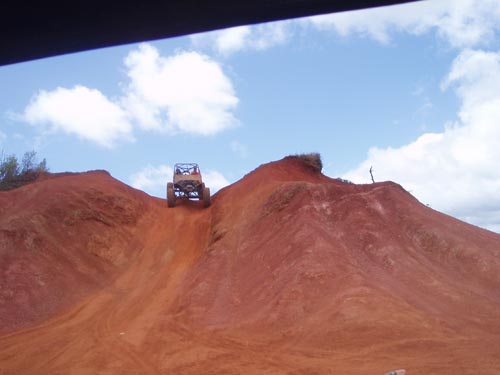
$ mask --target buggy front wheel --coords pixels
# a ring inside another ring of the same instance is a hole
[[[173,183],[169,183],[171,182],[167,183],[167,203],[168,207],[175,207],[176,202],[176,198],[173,186]]]
[[[209,188],[205,187],[203,190],[203,195],[202,200],[203,198],[203,203],[204,207],[209,207],[211,203],[210,190]]]

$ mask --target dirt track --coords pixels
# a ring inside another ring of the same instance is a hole
[[[371,374],[379,374],[405,367],[409,374],[500,374],[500,236],[463,223],[423,206],[396,184],[384,183],[362,186],[341,183],[314,172],[293,157],[261,167],[216,195],[211,209],[202,209],[197,202],[185,203],[169,210],[163,200],[155,199],[126,186],[102,172],[71,174],[47,179],[0,196],[0,374]]]

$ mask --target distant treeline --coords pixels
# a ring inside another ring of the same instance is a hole
[[[45,158],[41,162],[37,162],[36,153],[35,151],[30,151],[25,153],[20,163],[15,155],[2,155],[0,166],[0,190],[9,190],[17,188],[30,182],[36,179],[42,172],[49,172]]]

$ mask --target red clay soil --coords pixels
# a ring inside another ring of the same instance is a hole
[[[182,202],[170,210],[164,201],[130,188],[101,171],[53,176],[16,190],[0,193],[0,374],[338,374],[375,375],[405,367],[408,375],[500,374],[500,235],[458,221],[421,204],[398,185],[390,182],[367,185],[348,184],[322,176],[294,156],[262,166],[214,196],[211,208],[203,209],[199,202]]]

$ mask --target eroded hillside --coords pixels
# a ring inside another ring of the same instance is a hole
[[[458,221],[424,206],[396,184],[388,182],[368,185],[348,184],[325,177],[294,156],[261,166],[238,182],[216,193],[211,208],[203,209],[198,202],[185,202],[169,210],[164,201],[130,188],[102,172],[56,176],[10,192],[0,193],[0,369],[1,374],[136,374],[234,374],[382,374],[393,369],[406,368],[409,374],[500,374],[500,235]]]

